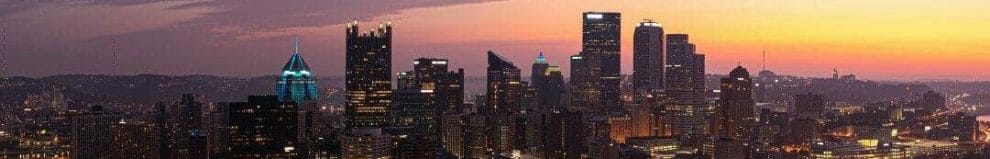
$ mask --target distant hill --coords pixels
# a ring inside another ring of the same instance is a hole
[[[88,103],[94,103],[115,102],[133,104],[148,104],[160,101],[176,101],[183,93],[193,93],[203,95],[206,101],[244,101],[248,95],[257,95],[272,94],[277,76],[266,76],[251,78],[238,78],[201,75],[176,76],[154,75],[144,74],[131,76],[87,75],[61,75],[38,78],[13,77],[0,80],[0,100],[8,104],[22,102],[29,95],[49,92],[57,88],[63,88],[63,93],[67,98]],[[317,82],[320,89],[321,99],[329,101],[335,98],[343,99],[338,90],[342,90],[342,79],[328,78],[319,78]]]

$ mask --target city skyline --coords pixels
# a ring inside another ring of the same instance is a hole
[[[658,4],[632,3],[637,5],[590,2],[586,4],[547,5],[561,2],[549,1],[448,2],[432,1],[425,3],[408,2],[383,5],[307,1],[290,3],[248,14],[245,10],[274,2],[244,4],[227,2],[155,2],[137,1],[132,3],[112,2],[90,2],[71,4],[56,2],[7,2],[4,6],[12,9],[0,14],[0,25],[7,35],[6,58],[8,69],[3,74],[34,77],[61,74],[114,74],[125,75],[141,73],[174,75],[203,74],[241,77],[271,75],[271,66],[282,63],[291,37],[296,34],[305,39],[301,48],[307,55],[316,76],[343,76],[343,39],[339,31],[351,19],[369,23],[389,19],[400,27],[396,37],[393,70],[410,70],[405,63],[419,57],[449,58],[453,67],[464,67],[468,76],[483,76],[483,58],[479,58],[487,49],[498,51],[514,61],[528,63],[538,52],[545,52],[548,62],[558,64],[565,70],[570,69],[568,57],[580,51],[580,13],[588,11],[622,12],[622,74],[632,75],[632,28],[642,19],[652,19],[663,25],[667,33],[690,33],[699,45],[698,52],[709,56],[706,73],[724,74],[739,63],[749,68],[759,69],[762,64],[762,51],[767,51],[767,67],[777,73],[816,77],[829,77],[835,67],[843,74],[856,74],[862,79],[897,81],[939,79],[968,80],[988,80],[985,61],[990,55],[980,53],[987,48],[979,44],[987,35],[974,34],[990,16],[979,11],[982,2],[948,4],[922,1],[874,2],[726,2],[734,5],[713,5],[719,2],[662,2]],[[365,12],[330,11],[333,7],[375,8]],[[537,16],[522,18],[497,13],[509,10]],[[114,73],[112,54],[115,50],[120,71]],[[42,60],[51,61],[53,65],[36,66],[29,63]],[[151,23],[140,17],[164,17],[168,17]],[[72,32],[76,28],[87,29],[88,33]],[[244,24],[238,20],[259,22],[255,24]],[[527,75],[529,65],[519,68]],[[142,13],[128,16],[114,13]],[[112,39],[117,39],[117,46],[112,48]],[[94,17],[120,17],[106,20]],[[553,8],[538,9],[534,6],[548,6]],[[563,71],[565,77],[570,77],[569,71]]]
[[[814,23],[772,22],[778,25],[752,25],[780,15],[749,15],[751,19],[732,19],[745,12],[775,7],[754,4],[815,5],[823,3],[763,2],[656,2],[674,9],[632,4],[594,6],[619,9],[588,9],[588,4],[540,4],[548,1],[384,1],[360,3],[341,1],[246,2],[206,1],[92,1],[0,2],[0,21],[7,14],[37,14],[72,17],[36,27],[62,27],[73,31],[42,34],[38,39],[72,35],[79,39],[60,39],[30,50],[40,52],[64,49],[69,51],[49,56],[74,55],[70,60],[31,61],[30,69],[8,68],[7,61],[24,62],[20,57],[8,58],[7,29],[0,30],[0,158],[153,158],[392,159],[614,159],[731,159],[940,158],[955,159],[990,158],[990,121],[981,121],[990,115],[990,81],[925,81],[929,74],[939,78],[984,77],[979,68],[954,69],[940,57],[957,57],[981,63],[981,55],[939,52],[964,46],[967,41],[956,39],[951,46],[924,40],[928,30],[885,35],[885,31],[856,28],[790,37],[778,35],[807,31],[795,26],[841,24],[872,15],[858,15]],[[815,51],[768,65],[766,48],[760,48],[759,65],[743,64],[753,46],[779,47]],[[7,75],[7,70],[25,71],[65,67],[51,73],[69,73],[39,78]],[[158,6],[170,11],[208,9],[188,17],[150,14]],[[82,17],[125,19],[135,16],[118,10],[133,9],[144,22],[120,21],[119,25]],[[348,19],[345,25],[316,20],[323,16],[341,17],[356,13],[368,14]],[[635,19],[639,15],[680,11],[667,23],[663,18]],[[153,67],[205,75],[177,76],[161,75]],[[908,74],[914,82],[877,81],[870,77],[895,79]],[[801,70],[827,70],[826,76],[802,75]],[[104,45],[102,38],[109,39],[109,48],[72,45],[74,40],[83,41],[87,46]],[[266,45],[282,47],[280,56],[272,58]],[[285,35],[294,38],[288,48],[270,40],[285,40]],[[799,17],[809,22],[835,13]],[[95,50],[109,51],[109,58],[101,54],[80,55]],[[446,48],[423,54],[408,50]],[[574,39],[579,39],[578,52],[560,51],[572,49]],[[157,25],[169,31],[138,29]],[[32,24],[30,20],[14,19],[16,25]],[[268,73],[253,75],[257,67],[265,67]],[[144,74],[129,73],[144,64]],[[910,50],[891,57],[886,51]],[[525,50],[544,46],[552,48],[533,52]],[[883,26],[888,23],[870,22],[854,23]],[[260,77],[238,79],[237,73]],[[901,41],[886,42],[876,34]],[[910,58],[910,67],[896,62]],[[913,13],[882,14],[910,17]],[[104,17],[80,12],[99,11]],[[473,53],[484,49],[486,59]],[[342,58],[333,52],[342,45]],[[36,33],[15,28],[17,34]],[[484,14],[489,9],[512,9]],[[871,48],[880,43],[894,48]],[[89,28],[85,22],[106,27]],[[97,73],[86,72],[90,64]],[[343,37],[341,42],[326,36]]]

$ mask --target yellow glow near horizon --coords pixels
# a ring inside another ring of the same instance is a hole
[[[529,61],[537,49],[547,50],[551,61],[566,66],[566,58],[580,50],[580,13],[587,11],[611,11],[623,13],[622,55],[624,73],[631,71],[632,35],[634,26],[643,19],[652,19],[662,24],[667,33],[688,33],[700,52],[708,55],[709,73],[726,73],[740,61],[753,72],[759,69],[763,49],[769,53],[768,65],[773,70],[787,74],[827,76],[835,66],[844,73],[856,73],[871,79],[928,79],[941,78],[964,79],[990,79],[990,45],[986,44],[990,37],[990,1],[981,0],[941,1],[928,0],[830,1],[786,1],[764,0],[738,1],[696,1],[682,0],[660,1],[582,1],[578,3],[560,0],[544,1],[520,0],[406,10],[387,17],[397,20],[398,40],[413,41],[417,44],[464,43],[524,43],[538,45],[543,48],[528,48],[535,51],[508,57],[525,57]]]

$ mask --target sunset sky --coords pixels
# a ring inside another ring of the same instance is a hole
[[[724,74],[740,63],[754,72],[760,69],[763,50],[767,52],[767,67],[777,73],[819,77],[830,76],[832,68],[838,68],[842,74],[855,73],[860,79],[883,80],[926,80],[931,79],[990,80],[990,1],[982,0],[937,1],[933,0],[813,1],[745,0],[703,1],[688,0],[598,1],[542,0],[464,1],[411,0],[407,1],[336,1],[314,0],[280,1],[160,1],[155,0],[26,2],[0,0],[0,30],[6,34],[8,71],[3,75],[42,76],[57,74],[111,74],[112,41],[116,38],[119,74],[149,73],[174,75],[205,74],[244,77],[276,74],[289,56],[292,36],[299,35],[302,40],[303,55],[318,76],[342,76],[344,69],[344,24],[351,19],[359,20],[363,29],[374,28],[380,21],[391,19],[394,27],[393,72],[410,70],[414,57],[448,57],[454,67],[464,67],[470,76],[483,76],[485,67],[484,51],[494,50],[513,60],[526,74],[537,53],[543,51],[551,64],[569,68],[567,57],[580,51],[581,13],[588,11],[622,12],[622,68],[624,74],[632,74],[632,30],[641,19],[652,19],[663,24],[667,33],[687,33],[700,52],[707,55],[707,73]]]

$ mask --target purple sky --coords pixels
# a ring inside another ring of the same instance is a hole
[[[275,1],[274,0],[245,2],[233,0],[201,1],[114,0],[108,1],[0,1],[0,30],[7,34],[7,75],[30,76],[34,77],[58,74],[108,74],[112,72],[113,38],[117,41],[118,74],[132,74],[147,73],[176,75],[191,74],[206,74],[243,77],[276,74],[289,56],[292,36],[301,35],[303,55],[319,76],[340,76],[343,71],[343,28],[328,28],[342,24],[352,19],[363,21],[367,28],[381,20],[373,18],[415,8],[450,6],[471,3],[479,3],[483,0],[453,1],[431,0],[375,1],[337,1],[315,0]],[[341,37],[321,37],[313,32],[341,32],[332,34]],[[304,30],[319,27],[327,28],[322,30]],[[396,65],[404,64],[396,59]]]

